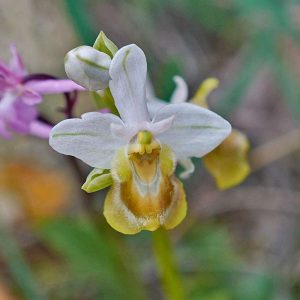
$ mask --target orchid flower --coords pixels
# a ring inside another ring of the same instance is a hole
[[[184,159],[194,156],[204,155],[216,147],[227,137],[231,130],[230,124],[220,116],[206,109],[187,103],[167,105],[158,110],[152,117],[147,107],[146,90],[147,61],[143,51],[137,46],[133,44],[122,48],[113,56],[109,69],[109,87],[119,113],[120,117],[109,113],[91,112],[82,115],[81,119],[77,118],[65,120],[57,124],[52,130],[50,136],[50,145],[57,151],[63,154],[75,156],[94,168],[111,170],[112,185],[106,197],[104,205],[104,215],[111,226],[120,232],[127,234],[134,234],[142,230],[155,230],[161,226],[167,229],[171,229],[180,223],[185,216],[187,207],[184,190],[182,184],[174,174],[177,159]]]
[[[0,59],[0,136],[7,138],[11,138],[12,132],[16,132],[20,134],[32,134],[44,138],[48,138],[51,127],[48,125],[37,120],[38,114],[36,105],[42,101],[42,94],[52,94],[63,93],[75,90],[82,90],[83,88],[70,80],[46,79],[39,79],[38,76],[28,75],[23,62],[15,46],[11,46],[11,53],[12,57],[10,63],[7,65]]]
[[[230,135],[217,147],[212,151],[203,157],[203,162],[205,167],[214,178],[217,186],[221,190],[231,188],[239,184],[245,180],[251,171],[248,158],[248,153],[250,146],[249,140],[246,135],[237,129],[233,129]],[[170,103],[182,103],[187,101],[196,105],[206,108],[208,108],[207,97],[212,91],[218,87],[219,81],[215,78],[208,78],[202,82],[192,99],[188,100],[188,90],[187,85],[181,77],[175,75],[174,80],[176,84],[176,88],[171,98]],[[186,179],[193,173],[195,168],[191,159],[180,160],[179,163],[184,169],[179,178]],[[166,102],[155,98],[151,92],[147,94],[149,99],[148,106],[152,114],[158,109],[166,105]]]

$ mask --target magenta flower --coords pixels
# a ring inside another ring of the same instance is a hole
[[[42,95],[47,94],[54,94],[65,93],[78,90],[83,90],[83,88],[70,80],[64,79],[55,79],[54,77],[46,75],[28,75],[21,58],[14,45],[11,48],[11,59],[8,65],[0,59],[0,136],[7,139],[11,137],[13,132],[21,134],[30,134],[47,139],[52,126],[38,120],[38,111],[36,105],[42,101]]]

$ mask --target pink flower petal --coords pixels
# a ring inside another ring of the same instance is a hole
[[[11,134],[7,129],[5,124],[0,118],[0,136],[1,136],[6,139],[10,139],[11,138]]]
[[[42,98],[40,94],[35,91],[31,90],[26,90],[22,93],[21,98],[22,100],[25,104],[30,105],[34,105],[40,103],[42,100]]]
[[[52,128],[53,127],[49,125],[36,120],[30,124],[30,134],[31,134],[38,137],[48,139],[50,134],[50,132]]]
[[[25,85],[26,87],[31,89],[38,93],[43,94],[55,94],[73,91],[76,90],[85,90],[85,89],[72,81],[67,79],[49,79],[47,80],[34,80],[26,82]]]
[[[14,73],[19,77],[23,77],[28,74],[27,73],[26,69],[25,69],[23,61],[20,55],[17,50],[16,46],[14,44],[10,46],[11,55],[11,59],[9,64],[10,68],[10,70]]]

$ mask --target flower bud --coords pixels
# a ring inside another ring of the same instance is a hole
[[[103,31],[101,31],[98,36],[93,46],[96,50],[103,52],[107,54],[112,58],[116,53],[118,51],[118,47],[109,39],[107,37]]]
[[[65,58],[65,70],[68,77],[78,84],[90,90],[97,91],[105,88],[108,86],[109,78],[109,69],[111,60],[110,56],[105,53],[99,51],[89,46],[80,46],[68,52]]]
[[[88,193],[96,192],[109,186],[112,184],[112,176],[109,170],[94,168],[88,176],[85,183],[83,184],[82,189]]]

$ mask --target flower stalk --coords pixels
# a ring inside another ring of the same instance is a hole
[[[178,271],[178,268],[176,264],[172,246],[167,231],[161,228],[152,233],[153,249],[156,261],[158,271],[163,288],[164,295],[166,300],[182,300],[186,299],[181,277]]]

